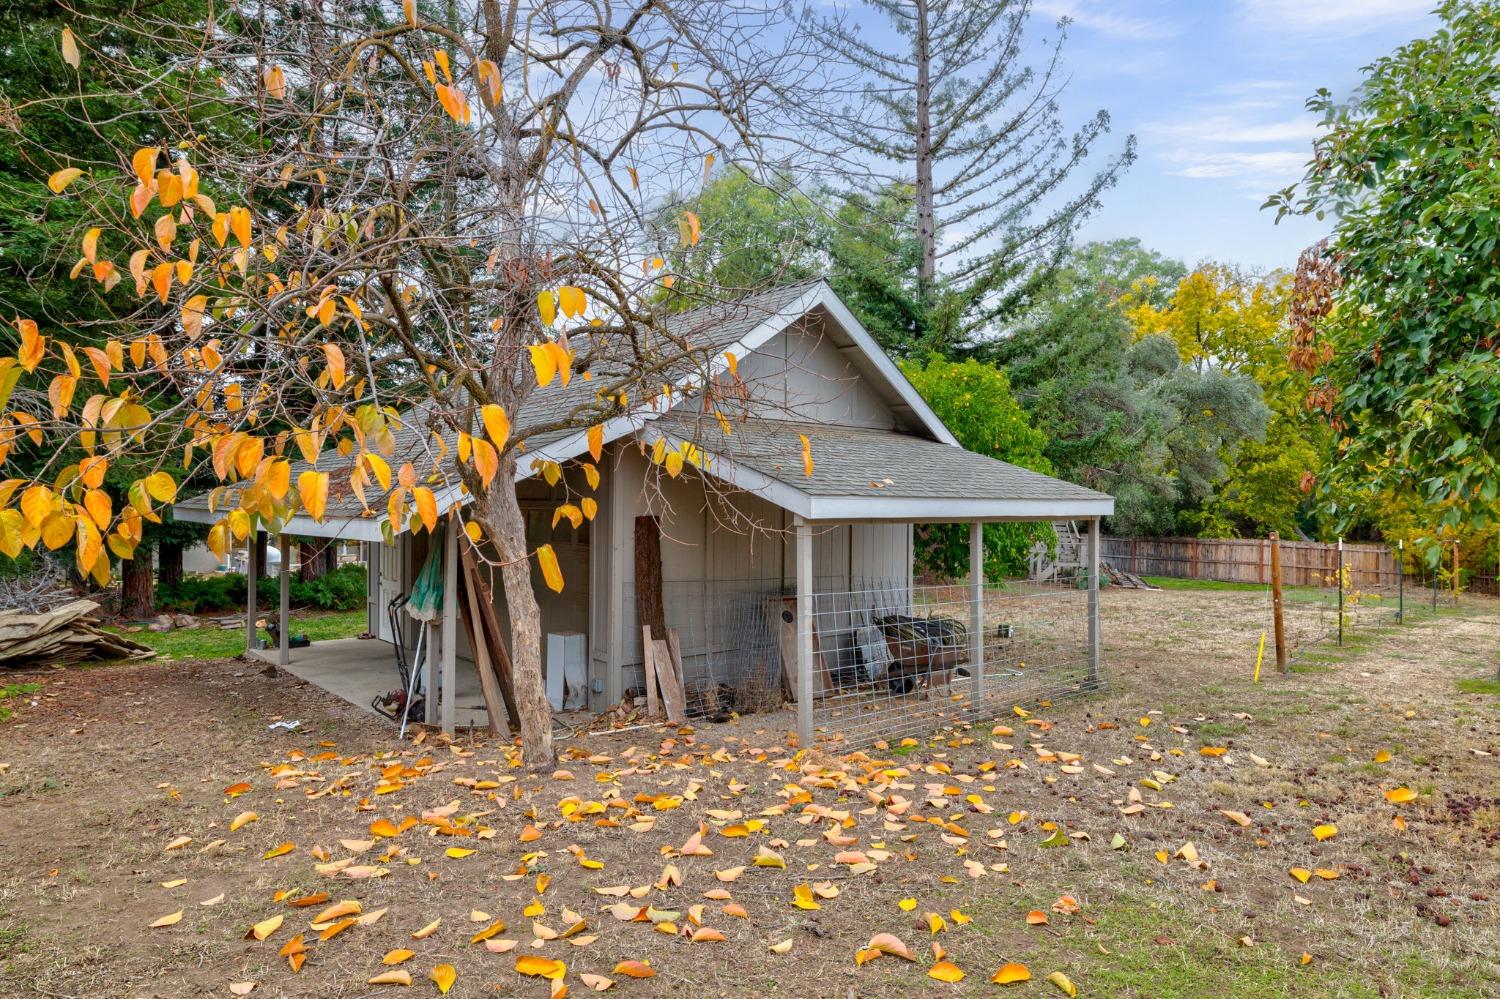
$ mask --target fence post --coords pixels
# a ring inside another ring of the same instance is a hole
[[[1398,539],[1397,569],[1398,575],[1398,624],[1404,623],[1404,539]]]
[[[1337,543],[1336,567],[1338,586],[1338,645],[1342,647],[1344,632],[1344,602],[1345,598],[1344,575],[1343,546],[1343,540],[1341,536]]]
[[[1459,542],[1456,538],[1454,542],[1453,553],[1452,584],[1453,607],[1457,608],[1459,603],[1460,579],[1460,547]]]
[[[985,703],[985,638],[984,605],[984,525],[977,521],[970,524],[970,548],[971,626],[969,659],[972,672],[973,695],[977,705],[982,711]]]
[[[1438,589],[1439,585],[1438,568],[1434,568],[1432,578],[1432,591],[1431,604],[1432,612],[1436,615],[1438,603]],[[1439,568],[1440,566],[1440,558],[1439,560]]]
[[[1288,669],[1284,631],[1282,583],[1279,532],[1272,531],[1270,535],[1271,578],[1275,648],[1277,666],[1279,672],[1286,673]]]

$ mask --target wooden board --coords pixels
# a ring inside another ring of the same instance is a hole
[[[662,579],[661,540],[659,520],[654,515],[636,517],[634,527],[634,560],[637,620],[643,627],[650,627],[656,636],[664,636],[666,631]]]
[[[649,716],[654,717],[659,713],[659,700],[657,692],[657,671],[653,651],[652,631],[649,625],[642,625],[643,663],[647,700],[647,711]]]
[[[496,618],[492,593],[468,544],[459,544],[465,577],[476,598],[479,629],[491,659],[491,665],[497,677],[509,725],[512,733],[521,730],[515,696],[512,665]]]
[[[685,720],[685,695],[681,681],[672,667],[672,653],[667,641],[659,639],[652,642],[652,657],[657,666],[657,678],[661,688],[663,702],[668,722],[679,723]]]
[[[475,588],[465,572],[460,578],[459,587],[465,599],[460,604],[461,622],[471,649],[489,719],[489,726],[492,732],[498,735],[507,734],[507,721],[504,700],[488,650],[490,645],[484,638]]]
[[[797,597],[793,596],[767,598],[765,605],[765,610],[773,631],[777,636],[784,680],[789,701],[796,702],[798,690],[798,642],[796,616]],[[832,691],[832,684],[826,670],[816,670],[814,677],[814,698],[823,697]],[[819,636],[814,625],[812,639],[814,664],[821,660]]]

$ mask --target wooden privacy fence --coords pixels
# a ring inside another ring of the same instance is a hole
[[[1136,538],[1103,537],[1100,555],[1116,569],[1144,576],[1158,576],[1259,584],[1270,583],[1271,543],[1263,539]],[[1283,583],[1288,586],[1336,586],[1339,557],[1337,544],[1281,540],[1280,553]],[[1391,551],[1380,544],[1343,544],[1343,563],[1348,573],[1348,586],[1357,589],[1375,589],[1396,584],[1398,569]]]

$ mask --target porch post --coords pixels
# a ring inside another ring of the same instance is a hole
[[[278,664],[284,666],[289,665],[289,585],[290,581],[289,558],[289,537],[283,533],[278,535],[278,544],[281,554],[279,569],[279,633]]]
[[[1100,519],[1096,516],[1088,521],[1087,559],[1088,575],[1087,623],[1088,641],[1088,671],[1090,688],[1098,688],[1100,679],[1099,574]]]
[[[441,625],[441,686],[440,716],[443,733],[453,734],[455,725],[457,621],[458,612],[457,549],[458,509],[456,505],[449,512],[444,532],[444,583]]]
[[[253,653],[256,648],[256,621],[257,599],[256,585],[258,575],[256,532],[251,531],[247,539],[247,561],[246,572],[247,590],[246,647],[247,653]]]
[[[797,589],[796,610],[797,640],[797,726],[799,745],[805,751],[813,746],[813,672],[816,667],[813,652],[813,608],[812,537],[810,524],[798,516],[794,522]]]
[[[985,633],[984,610],[984,550],[983,523],[975,522],[970,524],[970,586],[971,620],[969,657],[974,701],[982,708],[985,698]]]

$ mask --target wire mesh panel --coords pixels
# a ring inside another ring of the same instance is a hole
[[[1088,642],[1088,591],[1075,583],[1041,584],[1022,582],[985,587],[977,616],[971,590],[965,585],[890,585],[814,593],[809,600],[813,631],[814,725],[855,745],[925,733],[953,721],[989,718],[1010,711],[1011,705],[1093,689],[1101,680],[1092,670]],[[788,650],[785,669],[795,691],[795,597],[791,597],[791,621],[783,621],[782,647]],[[975,657],[976,647],[982,650],[982,670]]]

